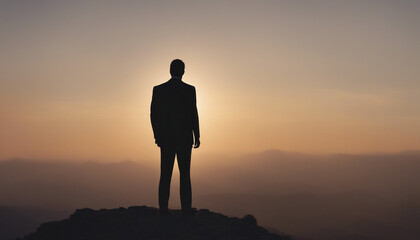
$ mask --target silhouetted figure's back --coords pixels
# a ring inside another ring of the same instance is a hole
[[[172,78],[165,83],[154,87],[151,110],[151,116],[156,142],[161,147],[169,147],[176,148],[189,146],[190,148],[193,143],[193,132],[198,136],[198,117],[195,98],[196,98],[195,88],[192,86],[182,82],[181,78]]]
[[[151,106],[151,120],[156,144],[161,148],[161,173],[159,187],[159,205],[162,213],[167,213],[171,178],[175,156],[176,154],[180,173],[180,186],[182,210],[185,212],[191,212],[191,185],[190,174],[191,152],[192,144],[197,149],[200,144],[199,124],[196,103],[196,92],[194,87],[183,82],[182,77],[184,73],[184,64],[181,60],[177,59],[172,61],[170,70],[172,77],[170,80],[153,88],[153,94]]]

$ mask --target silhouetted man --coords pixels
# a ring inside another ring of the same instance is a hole
[[[196,102],[196,92],[194,87],[183,82],[182,77],[184,73],[185,66],[182,60],[176,59],[171,62],[170,71],[172,78],[166,82],[153,88],[153,93],[151,107],[151,120],[156,144],[161,148],[161,172],[159,186],[159,202],[160,212],[164,214],[168,212],[168,203],[170,192],[170,186],[175,156],[176,154],[180,175],[180,187],[181,205],[183,213],[191,213],[191,203],[192,199],[190,173],[191,156],[192,144],[197,149],[200,145],[199,123]]]

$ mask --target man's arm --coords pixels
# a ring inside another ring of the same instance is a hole
[[[198,148],[200,145],[200,138],[199,123],[198,112],[196,104],[196,91],[194,86],[193,91],[193,131],[195,140],[194,147],[194,148]]]
[[[156,87],[154,87],[153,90],[151,106],[150,114],[151,122],[155,140],[155,142],[159,147],[159,141],[160,139],[159,137],[160,133],[159,135],[158,112],[158,104],[156,91]]]

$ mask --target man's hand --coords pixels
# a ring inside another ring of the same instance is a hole
[[[200,145],[200,139],[195,139],[195,141],[194,148],[198,148]]]

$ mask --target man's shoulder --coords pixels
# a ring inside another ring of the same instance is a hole
[[[164,83],[154,86],[155,89],[158,89],[163,87],[168,84],[167,83],[166,81],[165,83]]]
[[[172,85],[171,85],[170,81],[168,81],[161,84],[157,85],[153,87],[153,91],[160,91],[161,89],[170,89],[174,86]],[[191,91],[195,91],[195,87],[192,85],[186,83],[182,81],[180,85],[177,85],[185,89],[187,89]],[[162,90],[164,91],[166,90]]]
[[[167,82],[160,84],[153,87],[154,90],[158,90],[164,88],[168,85],[168,82]]]
[[[194,90],[196,88],[192,85],[188,84],[184,82],[182,82],[186,89],[187,88],[191,90]]]

